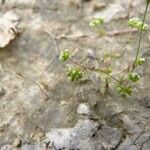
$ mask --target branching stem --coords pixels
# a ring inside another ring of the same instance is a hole
[[[100,69],[93,68],[89,68],[80,64],[77,62],[71,59],[70,60],[71,62],[86,70],[91,71],[101,72],[102,73],[108,76],[114,80],[119,83],[121,83],[121,81],[120,81],[113,76],[109,74],[105,71],[99,68]]]

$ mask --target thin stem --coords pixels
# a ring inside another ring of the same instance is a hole
[[[120,81],[111,75],[105,72],[104,70],[100,69],[90,68],[86,67],[71,59],[70,60],[71,62],[86,70],[93,71],[100,72],[108,76],[114,80],[119,83],[121,83],[121,81]]]
[[[71,62],[82,68],[84,68],[84,70],[90,70],[88,68],[80,64],[72,59],[70,59]]]
[[[130,67],[132,67],[132,64],[129,64],[127,67],[119,72],[118,71],[115,75],[114,73],[113,76],[117,76],[117,75],[121,74],[130,70]]]
[[[148,2],[146,5],[146,6],[143,19],[142,24],[140,31],[139,39],[138,46],[136,53],[135,62],[134,60],[133,66],[131,72],[133,72],[136,66],[136,63],[139,55],[141,43],[142,38],[143,28],[145,21],[148,8],[149,4]]]
[[[113,76],[105,72],[104,70],[100,69],[93,69],[93,71],[98,71],[104,74],[105,74],[114,80],[119,83],[121,83],[121,81],[120,81]],[[92,71],[92,70],[91,69],[91,71]]]
[[[20,73],[16,72],[16,73],[24,79],[36,85],[37,85],[38,89],[39,88],[44,100],[46,99],[46,96],[42,88],[39,84],[38,82],[37,84],[37,82],[30,79],[29,79]]]
[[[130,29],[130,33],[128,38],[126,42],[118,51],[120,52],[120,50],[122,54],[121,54],[122,56],[125,48],[129,43],[131,39],[132,35],[132,29]]]

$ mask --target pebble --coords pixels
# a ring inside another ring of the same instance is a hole
[[[80,104],[77,110],[77,113],[81,115],[88,115],[90,112],[90,110],[86,103],[81,103],[83,104]]]
[[[5,91],[3,87],[0,87],[0,97],[4,95],[5,93]]]
[[[15,147],[16,148],[21,146],[21,140],[17,138],[16,138],[13,143],[13,147]]]
[[[68,103],[65,101],[61,101],[60,105],[61,103],[61,107],[62,106],[66,105]]]

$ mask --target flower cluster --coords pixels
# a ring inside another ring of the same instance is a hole
[[[71,54],[70,50],[69,49],[65,49],[65,50],[61,52],[59,59],[63,62],[69,59]]]
[[[90,21],[89,26],[92,27],[96,27],[104,23],[104,19],[102,18],[94,18],[94,19]]]
[[[81,69],[77,68],[69,68],[67,72],[67,74],[70,80],[73,81],[77,81],[83,77],[83,71],[82,73]]]
[[[130,27],[135,28],[139,30],[142,28],[144,30],[146,30],[148,27],[148,25],[144,23],[143,25],[142,21],[138,18],[131,18],[133,19],[129,19],[128,23]]]
[[[136,63],[136,65],[141,65],[145,62],[145,58],[139,57],[138,56]]]
[[[129,86],[119,85],[119,87],[118,85],[116,89],[119,94],[124,97],[129,96],[132,94],[132,88]]]
[[[139,81],[140,77],[138,74],[139,73],[130,73],[129,76],[129,80],[134,81],[132,82],[136,82]]]

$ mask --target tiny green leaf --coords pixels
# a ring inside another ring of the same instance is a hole
[[[71,53],[69,49],[65,49],[65,50],[61,52],[59,59],[63,62],[69,59]]]

